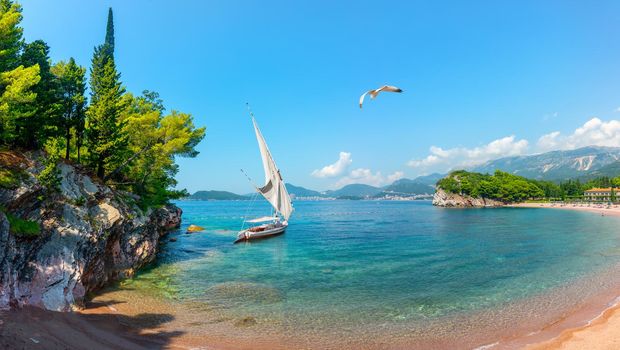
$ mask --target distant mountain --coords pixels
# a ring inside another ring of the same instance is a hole
[[[399,194],[433,194],[435,191],[434,187],[430,185],[418,182],[417,180],[405,179],[401,179],[396,181],[390,185],[383,188],[383,192],[393,192]]]
[[[329,197],[341,198],[348,199],[353,198],[357,198],[372,197],[380,193],[383,189],[376,187],[372,186],[363,184],[349,184],[338,190],[330,191],[325,192],[325,195]]]
[[[318,197],[322,196],[320,192],[304,188],[305,187],[297,186],[293,185],[289,183],[286,183],[285,185],[289,194],[293,195],[296,197]]]
[[[591,172],[583,177],[583,178],[588,179],[599,177],[615,177],[620,176],[620,161],[617,161],[604,166],[598,169]]]
[[[440,179],[444,178],[447,174],[433,173],[433,174],[422,176],[417,177],[412,181],[419,183],[434,186]]]
[[[250,199],[249,197],[236,194],[231,192],[223,191],[217,191],[211,190],[213,191],[197,191],[186,199],[197,200],[246,200]]]
[[[589,146],[573,150],[561,151],[555,151],[534,155],[508,157],[490,161],[482,165],[468,169],[471,171],[483,173],[493,173],[496,169],[522,176],[527,178],[549,180],[564,180],[572,178],[579,178],[602,171],[606,173],[610,176],[616,176],[620,174],[615,172],[620,166],[616,164],[620,161],[620,148],[608,147]]]

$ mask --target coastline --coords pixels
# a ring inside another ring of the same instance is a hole
[[[524,347],[528,350],[554,350],[558,349],[567,350],[590,349],[594,350],[601,349],[620,349],[620,305],[618,305],[618,298],[615,303],[602,311],[598,316],[588,322],[586,325],[564,329],[557,337],[543,341],[530,344]],[[573,210],[593,213],[603,216],[620,216],[620,206],[616,205],[611,206],[601,205],[546,203],[520,203],[507,206],[509,207],[528,208],[539,208]]]
[[[556,209],[573,210],[582,211],[600,214],[604,216],[606,215],[613,216],[620,216],[620,205],[615,205],[611,206],[595,204],[573,204],[551,203],[518,203],[516,204],[507,205],[506,207],[529,208],[543,208]]]
[[[301,337],[294,333],[264,333],[261,337],[260,318],[257,326],[251,320],[223,318],[209,305],[167,300],[145,293],[125,292],[112,286],[99,292],[87,304],[85,309],[69,313],[58,313],[29,308],[13,313],[0,313],[0,347],[18,348],[40,346],[53,349],[70,348],[79,348],[84,344],[90,344],[94,348],[154,348],[181,349],[198,348],[221,349],[268,349],[311,348],[378,349],[389,343],[391,348],[411,348],[410,333],[417,330],[404,324],[389,335],[380,328],[368,329],[374,335],[356,339],[351,331],[352,338],[337,339],[321,332],[306,333]],[[572,283],[559,293],[550,294],[573,297],[580,286],[610,282],[603,293],[590,294],[578,307],[544,316],[544,322],[536,326],[527,322],[513,323],[495,337],[489,333],[494,328],[479,320],[499,322],[515,318],[515,314],[528,313],[524,305],[538,305],[544,307],[550,301],[544,294],[499,310],[484,310],[488,317],[461,320],[459,328],[453,328],[450,337],[475,328],[478,341],[457,343],[453,341],[444,343],[417,342],[419,348],[471,348],[475,344],[481,349],[523,348],[532,350],[593,348],[598,349],[618,348],[618,340],[613,331],[620,326],[620,312],[615,293],[620,285],[607,278],[608,273],[600,273],[601,278],[584,280],[577,283]],[[595,215],[606,208],[581,208],[582,211],[594,211]],[[201,312],[201,317],[195,318],[196,312]],[[286,331],[292,325],[284,323]],[[535,207],[547,207],[535,203]],[[528,318],[516,317],[521,321]],[[126,290],[133,290],[130,284]]]

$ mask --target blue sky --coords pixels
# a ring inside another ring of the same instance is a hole
[[[159,92],[168,108],[193,114],[197,124],[207,126],[206,139],[199,145],[200,155],[194,159],[180,159],[179,185],[189,190],[218,189],[244,193],[252,191],[239,169],[244,168],[254,179],[262,178],[260,158],[244,102],[249,101],[286,181],[322,191],[355,181],[380,185],[402,176],[411,177],[513,154],[525,154],[589,144],[620,145],[620,63],[620,2],[524,1],[414,1],[410,2],[336,1],[53,1],[22,0],[26,41],[44,39],[51,47],[52,61],[75,57],[80,64],[89,66],[93,48],[104,40],[107,7],[114,7],[117,63],[127,90],[138,93],[145,89]],[[405,89],[404,94],[383,94],[360,110],[356,101],[364,91],[388,83]]]

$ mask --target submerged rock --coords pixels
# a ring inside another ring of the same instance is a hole
[[[252,326],[257,324],[256,318],[248,316],[238,320],[235,322],[235,326],[240,327],[247,327]]]
[[[200,226],[191,224],[187,229],[187,232],[191,232],[189,233],[195,232],[199,232],[204,231],[204,228]]]
[[[144,212],[135,205],[130,194],[114,190],[107,186],[95,182],[87,175],[74,166],[62,163],[58,166],[61,173],[61,183],[58,193],[45,192],[35,176],[42,168],[43,152],[33,152],[25,155],[23,167],[25,174],[20,186],[12,189],[0,188],[0,204],[9,212],[24,219],[39,222],[42,231],[37,236],[27,238],[16,236],[9,232],[9,224],[5,214],[0,212],[0,308],[20,307],[26,305],[32,305],[51,310],[66,311],[82,304],[87,293],[97,290],[112,281],[132,276],[135,272],[155,258],[160,238],[170,230],[180,225],[182,211],[174,205]]]

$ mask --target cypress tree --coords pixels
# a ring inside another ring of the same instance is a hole
[[[113,58],[114,54],[115,44],[114,33],[113,12],[111,6],[109,9],[107,21],[106,33],[104,45],[107,47],[108,55]]]
[[[123,127],[119,119],[123,107],[121,98],[125,91],[120,82],[120,75],[117,71],[113,58],[109,57],[107,53],[107,47],[105,44],[96,48],[93,56],[90,81],[91,89],[91,103],[87,115],[88,119],[86,132],[92,167],[96,170],[97,176],[103,179],[105,174],[106,165],[118,158],[126,150],[127,136],[123,131]]]

